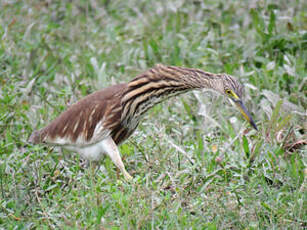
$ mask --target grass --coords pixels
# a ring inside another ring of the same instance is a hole
[[[303,229],[307,227],[306,204],[306,128],[306,105],[307,28],[306,3],[302,1],[224,1],[220,0],[198,1],[122,1],[2,1],[0,5],[0,229],[228,229]],[[108,158],[104,159],[99,169],[93,176],[90,169],[83,167],[77,155],[44,146],[28,145],[27,140],[32,131],[45,125],[54,118],[70,104],[88,94],[113,83],[125,82],[157,63],[199,68],[213,72],[226,72],[238,77],[246,86],[246,103],[258,124],[259,132],[253,131],[234,108],[220,97],[207,92],[192,92],[169,100],[151,109],[133,136],[120,147],[127,169],[135,178],[135,183],[126,183]]]

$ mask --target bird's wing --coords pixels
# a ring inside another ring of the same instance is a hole
[[[113,118],[120,117],[121,109],[120,99],[121,95],[127,84],[119,84],[101,90],[89,95],[71,106],[47,126],[41,130],[33,132],[29,140],[30,142],[37,143],[44,143],[58,145],[68,145],[81,146],[79,147],[90,145],[98,142],[109,136],[112,128],[111,119],[113,122],[120,122],[120,120]]]

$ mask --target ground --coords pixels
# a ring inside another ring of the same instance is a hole
[[[307,227],[306,168],[306,129],[307,10],[306,1],[267,0],[239,1],[210,0],[206,1],[145,1],[132,0],[50,1],[17,1],[1,0],[0,9],[0,229],[255,229],[303,229]],[[46,146],[29,144],[27,140],[33,130],[43,127],[68,106],[89,93],[115,83],[126,82],[157,63],[197,68],[216,73],[223,72],[236,76],[245,86],[245,101],[259,128],[257,133],[223,97],[210,92],[195,91],[171,99],[156,106],[147,113],[142,123],[132,137],[119,147],[128,172],[134,176],[134,181],[127,184],[109,159],[105,158],[95,173],[75,154]]]

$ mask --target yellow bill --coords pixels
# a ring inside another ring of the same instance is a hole
[[[250,114],[241,100],[234,100],[235,105],[239,108],[239,110],[244,117],[252,126],[252,127],[258,131],[257,127]]]

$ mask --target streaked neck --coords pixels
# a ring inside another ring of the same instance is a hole
[[[212,81],[218,79],[216,74],[205,72],[201,70],[189,68],[169,66],[165,66],[160,64],[140,75],[128,83],[128,87],[123,96],[122,101],[122,119],[125,124],[131,124],[136,127],[139,121],[139,120],[146,111],[155,105],[166,99],[193,89],[206,88],[212,88]]]

